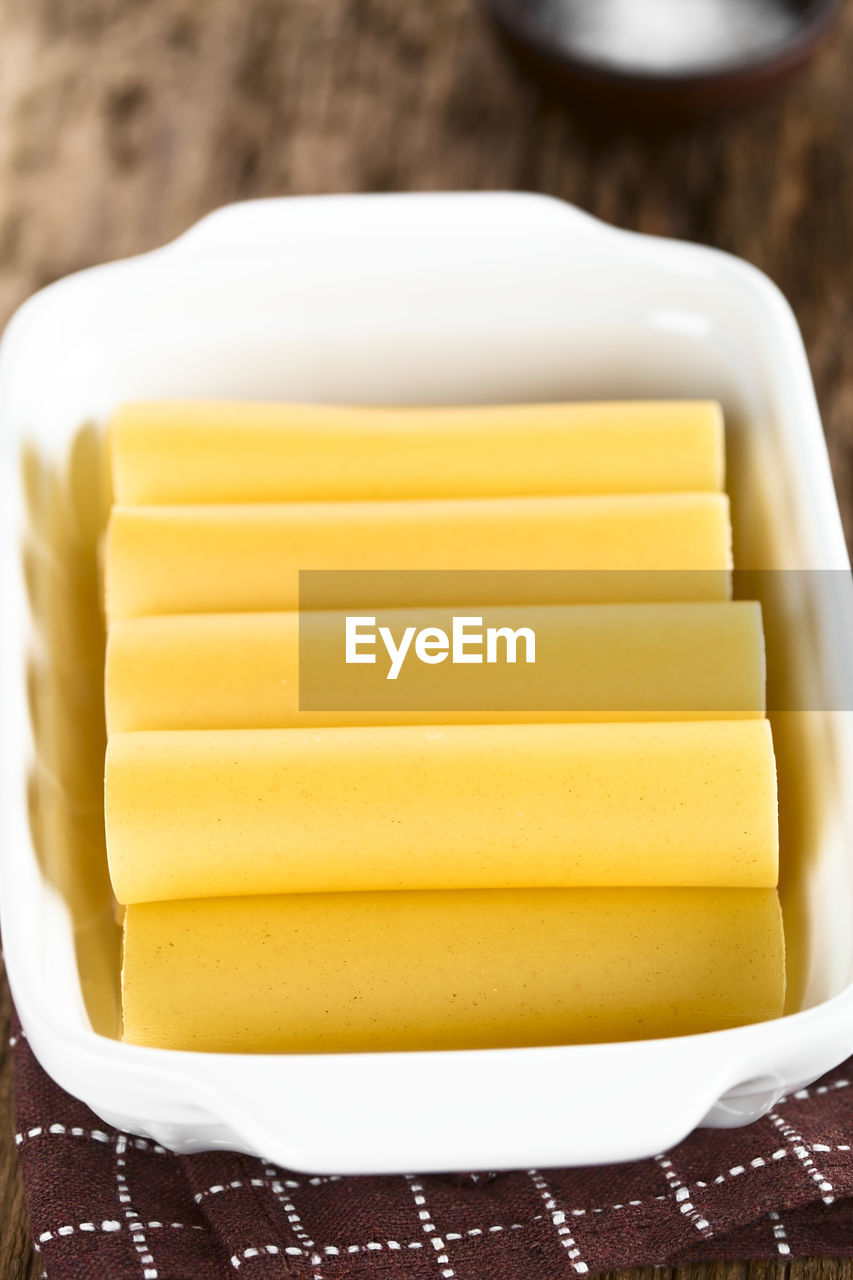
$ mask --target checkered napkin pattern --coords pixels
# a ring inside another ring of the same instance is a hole
[[[607,1167],[376,1177],[320,1177],[291,1172],[254,1158],[222,1152],[177,1157],[154,1143],[112,1130],[43,1073],[18,1027],[12,1035],[15,1060],[16,1134],[36,1246],[48,1280],[223,1280],[238,1273],[250,1280],[291,1277],[295,1280],[368,1280],[569,1280],[613,1268],[697,1260],[853,1256],[853,1058],[814,1086],[781,1100],[772,1114],[745,1129],[697,1132],[669,1152],[644,1161]]]

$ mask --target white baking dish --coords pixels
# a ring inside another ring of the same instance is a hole
[[[89,900],[54,884],[31,840],[26,786],[33,753],[21,654],[28,648],[28,619],[19,552],[24,515],[17,454],[29,441],[30,457],[62,458],[81,423],[100,419],[121,399],[163,395],[427,403],[581,398],[716,396],[725,406],[738,565],[846,571],[849,567],[807,360],[790,310],[777,290],[753,268],[712,250],[618,232],[556,201],[524,194],[306,198],[234,205],[206,218],[172,246],[59,281],[25,304],[10,324],[0,353],[0,422],[7,456],[4,477],[2,925],[9,977],[25,1030],[44,1068],[108,1122],[185,1152],[219,1146],[254,1152],[289,1167],[338,1173],[593,1163],[647,1156],[680,1140],[693,1126],[745,1123],[853,1052],[853,749],[844,711],[816,710],[776,717],[785,836],[783,888],[793,975],[790,1015],[772,1022],[706,1035],[642,1043],[452,1053],[337,1056],[233,1056],[150,1050],[119,1043],[93,1029],[90,1019],[110,975],[110,931],[100,888]],[[781,602],[782,626],[769,620],[769,645],[786,645],[799,676],[821,681],[832,647],[831,616],[804,574],[797,604]],[[81,979],[81,937],[105,942]],[[797,607],[799,624],[786,630],[786,609]]]

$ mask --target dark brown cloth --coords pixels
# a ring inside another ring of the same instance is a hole
[[[235,1275],[323,1280],[370,1277],[437,1280],[554,1280],[625,1266],[700,1260],[853,1255],[853,1058],[813,1086],[782,1100],[771,1115],[741,1130],[699,1130],[666,1155],[635,1163],[594,1168],[375,1177],[317,1177],[289,1172],[258,1159],[222,1152],[177,1157],[153,1143],[112,1130],[54,1083],[40,1068],[19,1028],[14,1035],[17,1140],[35,1240],[48,1280],[220,1280]]]

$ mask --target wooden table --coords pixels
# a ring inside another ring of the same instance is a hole
[[[206,211],[229,200],[284,193],[507,188],[552,192],[620,225],[701,241],[738,253],[767,271],[789,296],[802,327],[814,372],[848,536],[853,536],[853,215],[853,8],[849,5],[824,54],[785,97],[722,127],[651,140],[628,136],[598,138],[518,78],[499,53],[472,0],[63,0],[0,0],[0,321],[32,291],[64,274],[99,261],[148,249],[179,233]],[[2,990],[0,1063],[0,1275],[6,1280],[37,1276],[11,1133],[11,1067],[7,1044],[8,997]],[[678,1269],[681,1280],[782,1276],[853,1280],[853,1265],[817,1261],[786,1264],[730,1264]]]

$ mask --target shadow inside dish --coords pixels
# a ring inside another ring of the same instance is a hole
[[[24,571],[32,623],[27,672],[29,708],[36,754],[29,776],[29,818],[33,844],[43,876],[62,898],[69,911],[83,1002],[92,1028],[100,1034],[117,1038],[120,1028],[120,970],[121,928],[108,874],[104,828],[103,779],[106,738],[103,689],[104,677],[105,626],[100,597],[97,549],[108,511],[102,443],[94,428],[86,425],[75,435],[68,458],[59,463],[27,447],[20,460],[27,519],[23,548]]]

